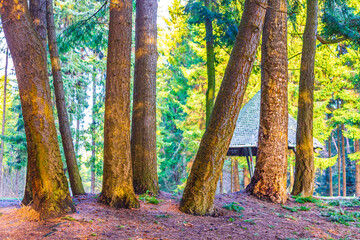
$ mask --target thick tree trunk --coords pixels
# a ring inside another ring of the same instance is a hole
[[[136,208],[141,207],[135,195],[133,187],[130,139],[130,78],[131,56],[131,40],[132,18],[132,0],[115,0],[110,3],[110,15],[106,83],[105,110],[104,135],[104,158],[103,181],[103,188],[100,198],[100,202],[107,204],[116,208]]]
[[[287,88],[288,78],[287,39],[287,11],[286,0],[269,0],[265,18],[264,28],[262,38],[262,57],[261,64],[262,68],[261,101],[260,120],[259,137],[255,171],[250,183],[246,189],[247,192],[259,198],[278,203],[285,203],[287,199],[286,189],[287,175],[288,115],[288,99]]]
[[[158,193],[159,188],[158,184],[157,165],[156,138],[156,77],[157,55],[157,0],[144,0],[136,2],[136,17],[135,40],[135,62],[134,83],[133,104],[131,146],[131,151],[133,167],[133,180],[135,192],[141,194],[147,191],[155,195]]]
[[[355,180],[356,196],[359,197],[360,197],[360,160],[358,160],[356,161],[355,172]],[[359,140],[354,140],[355,150],[355,152],[359,152],[360,151]]]
[[[333,197],[333,190],[332,173],[332,166],[330,166],[329,169],[329,196]],[[330,136],[329,135],[328,144],[328,157],[331,158],[332,156],[331,148],[331,144],[332,132]]]
[[[345,129],[344,124],[342,124],[341,127],[342,131],[341,135],[342,153],[342,163],[343,177],[342,181],[343,180],[342,186],[343,188],[343,196],[346,197],[346,192],[347,188],[346,183],[346,164],[345,147],[344,135]]]
[[[213,28],[212,23],[212,19],[207,18],[205,19],[206,41],[207,63],[208,89],[207,87],[206,98],[206,126],[208,126],[213,108],[215,99],[215,64],[214,43]],[[212,8],[211,5],[211,0],[205,0],[205,6],[210,12]]]
[[[40,38],[45,50],[47,47],[47,32],[46,5],[46,1],[48,0],[30,0],[29,3],[29,8],[32,19],[34,24],[35,30]]]
[[[73,195],[77,195],[85,193],[82,182],[77,163],[71,131],[67,113],[65,97],[63,85],[61,67],[57,43],[56,36],[54,20],[53,9],[53,0],[46,0],[47,16],[46,14],[48,37],[49,51],[50,55],[52,70],[54,90],[56,99],[56,105],[58,114],[59,124],[59,128],[61,135],[62,142],[68,171],[71,188]]]
[[[216,214],[217,212],[213,205],[215,195],[216,187],[228,148],[233,134],[240,108],[252,68],[254,62],[264,20],[266,0],[245,0],[244,11],[235,42],[215,104],[211,115],[210,122],[203,136],[193,165],[184,192],[180,205],[180,210],[187,213],[198,215]]]
[[[313,140],[313,116],[314,94],[314,68],[316,49],[316,37],[318,21],[317,22],[318,0],[307,0],[307,15],[305,29],[303,36],[303,44],[301,64],[299,88],[298,111],[297,121],[296,144],[295,180],[292,193],[293,195],[312,196],[314,191],[315,168],[314,165]]]
[[[26,0],[9,0],[0,2],[1,16],[5,35],[14,63],[18,83],[27,140],[28,152],[29,172],[31,176],[31,184],[33,192],[33,208],[40,212],[40,217],[43,219],[60,216],[71,211],[75,211],[75,208],[70,197],[67,181],[62,169],[62,162],[59,148],[51,103],[50,89],[47,72],[46,52],[33,27],[27,5]],[[13,9],[22,9],[17,11]]]
[[[337,130],[338,150],[338,196],[341,196],[341,153],[340,136],[340,126],[338,126]],[[338,103],[338,107],[339,109],[339,105]]]
[[[8,60],[8,50],[7,48],[5,58],[6,58],[5,62],[5,66],[4,85],[3,106],[2,125],[2,130],[1,135],[4,136],[5,132],[6,114],[6,98],[7,82],[7,78]],[[4,193],[3,192],[2,183],[3,179],[3,164],[4,146],[4,140],[2,137],[1,142],[0,163],[0,194]]]
[[[91,173],[91,193],[95,193],[95,170],[96,150],[96,141],[95,137],[96,131],[95,129],[96,125],[95,113],[96,101],[96,76],[94,73],[93,80],[93,87],[92,112],[92,124],[91,128],[92,140],[92,153],[90,161]]]

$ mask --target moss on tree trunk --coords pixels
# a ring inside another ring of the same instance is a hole
[[[47,69],[46,52],[33,26],[28,9],[26,0],[10,0],[1,2],[0,6],[2,23],[5,35],[14,63],[18,83],[28,148],[29,173],[31,177],[33,203],[32,207],[39,212],[42,219],[60,216],[69,212],[76,211],[70,196],[66,178],[64,174],[53,115]]]
[[[255,196],[262,199],[277,203],[284,203],[287,199],[286,189],[287,175],[288,116],[288,103],[287,87],[288,77],[287,40],[287,14],[286,0],[268,0],[269,9],[267,8],[262,39],[261,86],[261,99],[260,120],[259,137],[255,171],[250,184],[247,186],[246,191]]]
[[[213,203],[217,184],[223,165],[226,154],[232,137],[243,98],[256,55],[256,51],[260,40],[261,31],[264,19],[266,0],[245,0],[244,11],[235,42],[215,104],[212,113],[209,124],[201,140],[199,148],[186,185],[180,205],[180,210],[189,214],[202,215],[212,215],[217,213]]]
[[[116,208],[137,208],[140,206],[133,189],[132,168],[130,149],[130,94],[131,40],[132,14],[132,0],[115,0],[110,3],[110,16],[106,81],[105,110],[104,135],[104,158],[103,181],[103,187],[99,201]]]

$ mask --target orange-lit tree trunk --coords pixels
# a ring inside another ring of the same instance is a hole
[[[235,193],[236,192],[240,191],[239,174],[238,161],[235,159],[232,160],[234,165],[233,168],[234,173],[233,174],[233,187],[234,185],[233,189]]]
[[[212,113],[209,124],[203,136],[188,179],[180,205],[180,210],[187,213],[198,215],[210,215],[218,213],[213,204],[217,184],[234,130],[241,105],[248,81],[254,62],[264,20],[266,0],[245,0],[244,11],[234,45],[216,101]]]
[[[159,188],[158,184],[157,165],[156,138],[156,76],[157,54],[157,0],[144,0],[136,2],[136,16],[135,39],[135,62],[134,83],[133,106],[131,140],[131,154],[133,166],[133,180],[135,192],[141,194],[147,191],[155,195],[158,193]]]
[[[57,43],[55,27],[54,21],[53,4],[53,0],[46,0],[46,8],[47,12],[46,16],[47,24],[48,40],[50,57],[52,70],[54,90],[56,99],[56,106],[58,115],[59,123],[59,128],[61,135],[62,142],[68,171],[69,175],[70,184],[73,195],[77,195],[85,193],[82,182],[77,163],[71,131],[67,113],[65,97],[63,85],[61,67]]]
[[[344,135],[345,129],[344,124],[342,124],[341,127],[341,141],[342,149],[341,147],[342,155],[342,162],[343,180],[342,184],[343,190],[343,195],[345,198],[346,194],[347,187],[346,182],[346,164],[345,147]]]
[[[318,0],[307,0],[307,15],[305,28],[303,36],[303,44],[301,64],[299,88],[298,111],[297,121],[296,144],[295,175],[295,180],[292,193],[293,195],[312,196],[314,191],[315,168],[314,165],[313,140],[313,116],[314,94],[314,80],[315,76],[314,72],[314,68],[316,49],[317,20],[318,4]]]
[[[288,79],[287,38],[287,13],[286,0],[269,0],[265,18],[264,28],[262,38],[262,56],[261,63],[262,71],[260,123],[259,134],[258,148],[255,171],[250,183],[246,189],[247,192],[261,199],[265,199],[277,203],[284,203],[287,199],[286,191],[287,173],[288,118],[288,102],[287,87]]]
[[[118,208],[137,208],[141,206],[136,198],[133,187],[130,136],[130,78],[131,56],[131,40],[132,18],[132,0],[115,0],[110,3],[110,13],[109,32],[107,66],[106,83],[105,106],[104,135],[104,157],[103,180],[103,188],[100,197],[100,202]]]
[[[355,172],[355,182],[356,196],[359,197],[360,195],[360,160],[358,160],[356,161]],[[360,150],[359,144],[359,140],[357,139],[355,140],[354,141],[355,152],[359,152]]]
[[[250,182],[250,177],[249,177],[250,175],[249,171],[245,166],[243,169],[243,179],[244,177],[243,182],[243,186],[245,190],[246,188]]]
[[[31,176],[31,183],[33,195],[33,202],[32,207],[39,212],[42,219],[60,216],[71,211],[76,211],[70,196],[66,178],[64,174],[58,142],[51,102],[50,89],[47,72],[46,52],[41,42],[34,29],[28,9],[26,0],[9,0],[0,2],[1,18],[5,35],[14,63],[18,83],[27,140],[28,152],[29,172]]]

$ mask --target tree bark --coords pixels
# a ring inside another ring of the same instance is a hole
[[[332,173],[332,166],[330,166],[329,169],[329,196],[333,197],[333,190]],[[332,156],[331,148],[331,144],[332,132],[330,136],[329,135],[328,144],[328,157],[331,158]]]
[[[359,197],[360,197],[360,160],[358,160],[356,161],[355,172],[355,180],[356,196]],[[359,144],[359,140],[355,139],[357,140],[354,140],[355,150],[355,152],[359,152],[360,150]]]
[[[261,199],[277,203],[285,203],[287,199],[286,189],[287,175],[288,113],[288,96],[287,92],[288,74],[287,43],[287,11],[286,0],[269,0],[265,18],[264,28],[262,38],[262,55],[261,64],[262,68],[261,81],[261,98],[260,121],[258,147],[255,171],[250,183],[245,190],[249,193]]]
[[[315,168],[314,165],[313,140],[313,116],[314,94],[314,68],[316,49],[316,37],[318,21],[317,22],[318,0],[307,0],[307,15],[305,29],[303,36],[303,44],[301,64],[299,88],[298,111],[297,121],[296,144],[295,178],[292,195],[312,196],[314,191]]]
[[[341,127],[342,131],[341,136],[342,152],[342,162],[343,178],[343,184],[342,182],[343,188],[343,196],[346,197],[346,192],[347,188],[346,183],[346,164],[345,147],[344,135],[345,129],[344,124],[342,124]]]
[[[206,41],[207,63],[208,89],[207,87],[206,98],[206,126],[210,125],[209,124],[211,114],[214,106],[215,96],[215,64],[214,43],[213,28],[212,23],[212,19],[209,19],[209,17],[205,18]],[[212,8],[211,5],[211,0],[205,0],[205,6],[210,12]]]
[[[217,182],[219,178],[230,142],[233,134],[240,108],[249,78],[256,55],[256,51],[259,43],[265,12],[266,0],[245,0],[244,11],[234,45],[216,101],[213,110],[209,124],[203,136],[188,179],[180,205],[180,210],[187,213],[198,215],[209,215],[218,214],[213,205]]]
[[[33,208],[40,213],[40,217],[43,219],[60,216],[69,212],[76,211],[71,199],[66,178],[63,172],[60,151],[58,143],[51,102],[50,88],[48,79],[47,70],[46,52],[34,29],[27,6],[27,2],[23,0],[16,1],[12,0],[5,1],[0,1],[1,18],[5,35],[14,63],[18,84],[24,120],[28,149],[29,172],[31,176],[31,184],[33,192]]]
[[[246,189],[246,187],[250,184],[250,180],[249,175],[250,175],[249,171],[245,166],[243,169],[243,177],[244,177],[243,181],[244,189]]]
[[[238,161],[235,158],[233,161],[234,161],[234,166],[233,168],[234,172],[233,176],[235,177],[233,179],[234,187],[233,189],[235,193],[236,192],[240,191],[239,175]]]
[[[48,0],[30,0],[29,2],[29,6],[30,14],[31,14],[35,29],[37,33],[41,40],[45,50],[46,50],[47,46],[47,29],[46,8],[46,1]]]
[[[91,127],[92,141],[92,153],[90,161],[91,173],[91,193],[95,193],[95,170],[96,150],[96,141],[95,137],[96,131],[95,132],[96,121],[95,117],[96,93],[96,76],[94,73],[93,80],[93,87],[92,112],[92,123]]]
[[[4,85],[3,106],[2,125],[2,131],[1,135],[4,136],[5,132],[6,114],[6,98],[7,82],[7,78],[8,60],[8,50],[7,48],[5,58],[6,58],[5,62],[5,66]],[[4,193],[3,192],[2,184],[3,172],[3,164],[4,146],[4,140],[2,137],[1,142],[0,163],[0,194]]]
[[[158,183],[157,166],[156,137],[156,77],[157,55],[157,0],[145,0],[136,2],[136,17],[135,40],[135,63],[134,82],[133,105],[131,145],[131,151],[133,167],[133,180],[135,192],[141,194],[147,191],[155,195],[158,193],[159,187]]]
[[[233,167],[233,161],[231,158],[230,163],[230,192],[233,193],[234,191],[234,184],[233,177],[234,179],[233,174],[234,174]]]
[[[55,28],[53,10],[53,0],[46,0],[46,7],[47,13],[46,17],[47,23],[48,40],[50,57],[52,69],[53,81],[54,89],[56,100],[56,105],[58,114],[59,124],[59,128],[61,135],[62,142],[68,171],[71,188],[73,195],[79,195],[85,193],[82,182],[77,163],[71,131],[69,121],[66,105],[65,97],[62,78],[61,66],[57,44]]]
[[[110,3],[110,15],[106,83],[105,106],[104,139],[104,158],[103,181],[103,188],[100,197],[100,202],[116,208],[137,208],[141,206],[136,198],[133,187],[130,136],[130,78],[131,56],[131,40],[132,18],[132,0],[115,0]]]
[[[220,180],[218,181],[220,181],[219,186],[220,184],[219,188],[221,188],[219,190],[220,194],[223,194],[223,173],[221,170],[220,176]]]
[[[340,136],[340,126],[338,126],[337,131],[338,148],[338,196],[341,196],[341,153]],[[338,104],[338,109],[339,107],[339,102]]]

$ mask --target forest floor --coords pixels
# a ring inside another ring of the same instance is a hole
[[[225,194],[216,196],[215,205],[222,210],[222,216],[216,217],[203,217],[187,215],[178,210],[179,199],[163,192],[157,199],[151,197],[141,196],[141,208],[130,210],[124,209],[116,210],[97,202],[97,196],[89,194],[73,198],[78,212],[63,217],[47,221],[38,221],[36,216],[29,207],[15,207],[16,201],[0,201],[0,239],[133,239],[183,239],[298,239],[360,239],[360,201],[356,200],[348,201],[333,201],[325,203],[319,200],[297,198],[292,198],[283,206],[262,201],[242,193]]]

